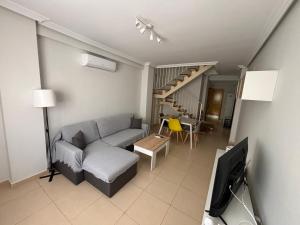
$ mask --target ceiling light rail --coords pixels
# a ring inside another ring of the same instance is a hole
[[[136,17],[135,25],[138,30],[139,30],[141,34],[144,34],[145,32],[149,32],[149,40],[153,41],[154,39],[155,38],[158,44],[162,42],[162,38],[155,32],[154,27],[153,25],[149,23],[144,19],[140,17]]]

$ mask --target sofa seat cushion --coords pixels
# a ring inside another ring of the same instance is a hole
[[[127,146],[132,144],[145,136],[145,131],[142,129],[126,129],[121,131],[106,137],[102,139],[104,142],[112,146],[123,147],[123,148]]]
[[[139,156],[136,154],[117,147],[112,147],[101,142],[97,141],[86,147],[85,152],[85,156],[82,168],[92,174],[96,177],[107,183],[112,183],[116,178],[122,174],[139,160]]]

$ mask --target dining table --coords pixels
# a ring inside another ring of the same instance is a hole
[[[189,126],[190,138],[190,149],[194,148],[193,147],[193,127],[197,125],[198,120],[191,118],[183,117],[183,116],[178,118],[181,124],[188,126]],[[167,121],[168,123],[170,116],[164,116],[160,118],[162,119],[160,127],[158,134],[162,134],[161,133],[163,126],[164,122]]]

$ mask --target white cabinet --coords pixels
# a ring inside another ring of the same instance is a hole
[[[244,80],[243,88],[242,93],[242,97],[241,95],[242,100],[246,100],[267,101],[272,101],[275,88],[278,74],[278,71],[272,70],[270,71],[247,71]]]

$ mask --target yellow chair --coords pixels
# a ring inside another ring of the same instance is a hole
[[[183,130],[181,126],[180,121],[177,119],[169,118],[168,124],[169,130],[170,128],[170,132],[169,136],[173,135],[172,134],[172,133],[176,133],[177,135],[177,144],[178,142],[178,134],[180,134],[180,135],[183,143],[183,138],[182,134]]]

